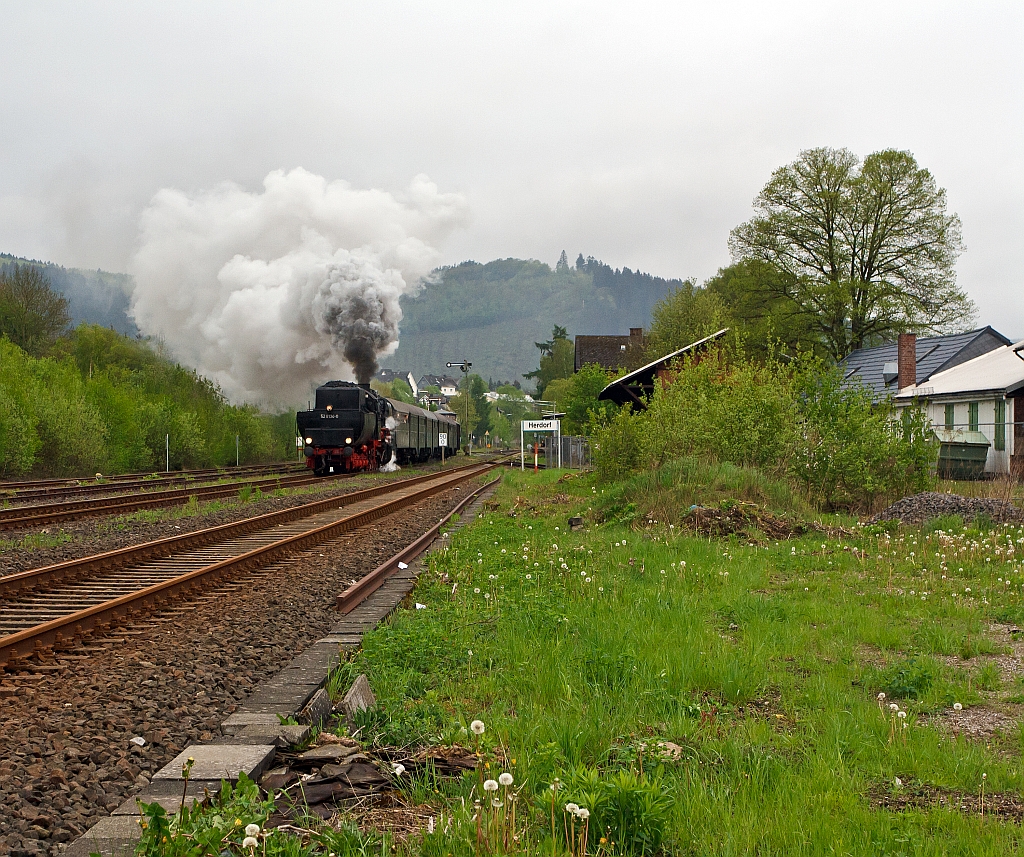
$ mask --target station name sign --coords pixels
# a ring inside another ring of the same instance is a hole
[[[522,431],[526,432],[533,431],[556,431],[560,429],[559,420],[544,420],[522,421]]]

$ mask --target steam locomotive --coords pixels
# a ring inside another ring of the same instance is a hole
[[[342,381],[330,381],[316,389],[314,408],[296,413],[296,426],[303,441],[307,467],[317,475],[345,472],[372,471],[388,467],[393,462],[404,464],[442,457],[442,446],[446,455],[454,455],[460,445],[460,426],[454,415],[430,411],[382,396],[365,384]]]

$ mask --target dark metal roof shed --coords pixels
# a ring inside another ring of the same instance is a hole
[[[646,399],[653,393],[655,381],[660,372],[670,369],[672,362],[702,349],[726,334],[730,328],[726,328],[658,359],[612,382],[599,394],[598,399],[612,401],[619,405],[631,404],[639,410],[645,409],[647,405]]]

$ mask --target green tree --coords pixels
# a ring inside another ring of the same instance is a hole
[[[476,436],[480,438],[491,429],[491,408],[486,396],[489,391],[487,384],[479,374],[472,373],[465,376],[460,383],[460,389],[464,391],[468,389],[473,402],[473,409],[477,415],[473,431]]]
[[[587,364],[572,376],[567,394],[562,401],[560,409],[566,413],[566,432],[574,434],[589,434],[598,428],[607,424],[614,416],[618,409],[614,403],[609,401],[599,401],[598,396],[614,377],[615,373],[609,373],[601,366],[594,364]]]
[[[386,397],[410,404],[416,404],[416,400],[408,383],[399,377],[390,382],[385,383],[373,378],[371,382],[371,388]]]
[[[655,360],[733,324],[729,307],[717,292],[696,286],[692,281],[686,281],[656,304],[653,311],[652,324],[647,337],[646,351],[649,360]]]
[[[756,216],[733,230],[728,244],[735,260],[755,260],[774,266],[783,276],[764,281],[768,295],[788,300],[835,360],[855,349],[903,331],[945,331],[962,328],[973,318],[974,305],[956,285],[954,264],[963,248],[959,217],[946,211],[946,196],[928,170],[919,167],[912,153],[888,149],[871,154],[862,162],[847,149],[816,148],[803,151],[795,162],[777,169],[754,201]]]
[[[463,445],[467,447],[470,435],[475,433],[479,417],[473,397],[463,390],[450,398],[447,407],[451,411],[455,413],[462,427]]]
[[[719,297],[728,309],[730,324],[742,332],[744,350],[753,357],[764,359],[781,351],[790,357],[800,353],[824,353],[820,335],[812,326],[811,321],[790,298],[784,296],[779,280],[786,276],[775,267],[756,260],[744,260],[721,269],[703,285],[706,291]]]
[[[568,378],[573,374],[575,356],[574,345],[568,338],[567,329],[555,324],[552,334],[552,339],[546,342],[534,343],[541,352],[541,356],[538,369],[524,374],[524,378],[532,378],[537,380],[537,397],[542,397],[547,386],[554,380]]]
[[[0,335],[6,335],[11,341],[31,354],[40,355],[62,334],[66,331],[70,322],[67,299],[53,291],[45,274],[35,267],[28,265],[15,265],[12,271],[0,274]]]

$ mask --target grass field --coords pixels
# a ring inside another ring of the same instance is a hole
[[[506,769],[515,779],[496,813],[508,813],[508,793],[518,790],[515,851],[551,850],[550,784],[558,777],[554,841],[559,852],[566,851],[567,802],[598,804],[588,820],[588,850],[653,850],[690,854],[1008,854],[1020,847],[1022,683],[1016,673],[1017,623],[1024,625],[1023,531],[965,528],[954,519],[916,530],[873,531],[833,539],[818,533],[783,542],[699,539],[663,524],[603,525],[568,533],[567,518],[597,508],[601,491],[588,477],[507,474],[495,507],[455,536],[450,547],[435,556],[414,597],[425,609],[404,610],[372,634],[348,671],[367,673],[382,706],[365,724],[364,738],[389,745],[480,741],[494,774]],[[476,838],[469,782],[441,790],[455,824],[426,836],[416,849],[431,854],[473,853]],[[408,788],[412,800],[432,797],[422,783]],[[465,730],[475,718],[487,727],[480,739]]]
[[[377,696],[378,708],[364,716],[358,736],[369,746],[463,745],[481,753],[484,769],[461,780],[400,776],[405,801],[433,816],[427,830],[391,847],[426,857],[463,857],[499,853],[613,857],[617,854],[758,855],[1007,855],[1021,847],[1024,638],[1024,530],[939,519],[922,528],[857,528],[852,519],[818,517],[809,535],[776,541],[751,530],[713,540],[688,533],[685,503],[714,502],[736,495],[812,521],[814,516],[780,485],[728,466],[714,471],[685,463],[617,487],[600,486],[588,475],[510,472],[484,512],[433,554],[409,605],[365,638],[364,647],[329,683],[338,690],[365,671]],[[336,836],[285,849],[280,838],[261,840],[268,853],[385,853],[389,839],[362,838],[342,823]],[[573,515],[584,517],[583,529],[567,530]]]

